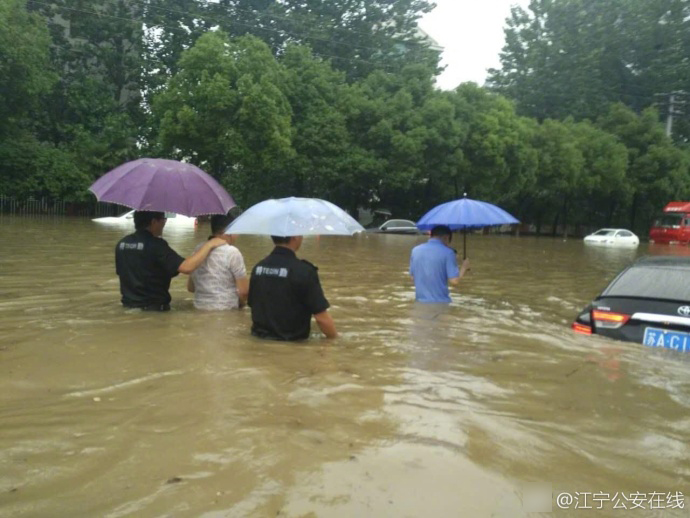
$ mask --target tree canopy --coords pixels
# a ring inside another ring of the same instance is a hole
[[[501,54],[501,67],[490,71],[489,87],[516,101],[519,113],[542,120],[546,118],[562,119],[569,116],[579,119],[594,119],[607,111],[610,104],[620,102],[637,112],[657,103],[668,113],[670,96],[673,92],[690,92],[690,37],[690,4],[684,0],[531,0],[527,8],[513,7],[505,29],[505,45]],[[690,135],[686,118],[679,120],[676,135],[678,141],[687,141]]]
[[[418,30],[417,19],[433,6],[428,0],[219,0],[123,0],[31,2],[0,0],[0,195],[54,197],[72,200],[89,200],[87,187],[94,179],[123,162],[141,156],[159,156],[194,162],[219,180],[243,207],[269,197],[306,196],[325,198],[348,209],[385,207],[399,217],[417,218],[432,206],[464,195],[497,203],[536,226],[622,224],[643,232],[652,214],[670,200],[690,196],[688,122],[676,113],[671,139],[663,131],[669,92],[690,91],[688,9],[686,0],[612,0],[605,5],[595,0],[533,0],[526,9],[514,8],[506,24],[506,41],[499,69],[492,71],[486,88],[469,82],[447,92],[435,87],[439,56]],[[681,112],[683,95],[678,92],[675,108]]]

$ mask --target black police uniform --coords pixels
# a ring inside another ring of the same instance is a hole
[[[171,300],[169,289],[172,278],[178,275],[178,269],[184,259],[172,249],[164,239],[153,236],[147,229],[140,229],[119,241],[115,250],[116,272],[120,279],[120,288],[122,296],[121,302],[125,307],[164,311],[170,309],[169,304]]]
[[[328,309],[329,304],[324,295],[320,283],[316,267],[307,261],[299,260],[291,249],[278,245],[270,254],[253,268],[250,281],[248,301],[252,314],[252,334],[259,337],[277,340],[297,340],[309,338],[311,317]]]

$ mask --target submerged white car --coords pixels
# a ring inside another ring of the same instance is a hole
[[[423,232],[418,229],[415,222],[410,220],[396,219],[391,219],[376,227],[367,229],[367,232],[372,233],[404,234],[422,234]]]
[[[193,228],[197,223],[196,217],[190,217],[173,213],[166,213],[167,220],[166,227],[186,227]],[[103,217],[92,219],[94,222],[103,224],[116,225],[129,225],[133,227],[133,215],[135,211],[132,210],[118,216],[110,217]]]
[[[623,247],[633,248],[639,246],[639,239],[635,234],[628,230],[624,229],[615,229],[603,228],[585,237],[584,240],[585,244],[602,246]]]

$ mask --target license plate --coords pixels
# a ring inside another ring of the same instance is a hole
[[[643,339],[643,344],[652,347],[661,347],[686,352],[690,352],[690,333],[674,331],[670,331],[654,328],[646,328]]]

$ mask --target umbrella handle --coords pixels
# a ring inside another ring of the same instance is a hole
[[[466,237],[467,235],[466,228],[463,228],[463,261],[467,259],[466,244]],[[466,275],[469,271],[470,273],[471,268],[469,266],[465,271]]]
[[[466,237],[467,233],[466,232],[466,228],[463,228],[463,260],[467,258],[466,245]]]

